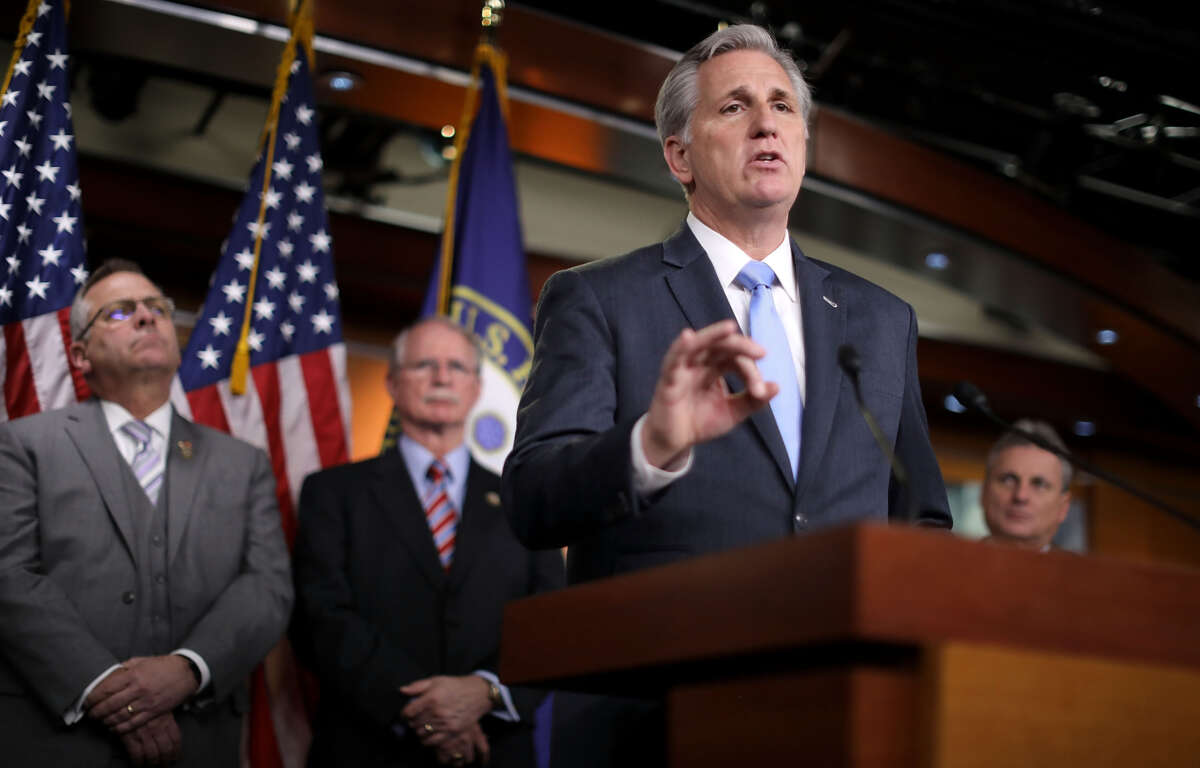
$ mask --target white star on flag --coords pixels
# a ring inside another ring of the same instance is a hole
[[[313,154],[305,157],[310,173],[316,173],[322,170],[323,166],[323,161],[319,154]]]
[[[282,290],[285,286],[286,278],[286,273],[280,270],[278,266],[274,266],[271,270],[263,274],[268,281],[270,288],[278,290]]]
[[[20,268],[21,260],[15,256],[10,256],[5,258],[8,264],[10,274],[17,272]]]
[[[250,232],[252,236],[260,237],[265,240],[268,236],[271,223],[264,220],[261,224],[257,221],[251,221],[247,223],[247,228]]]
[[[42,35],[44,34],[40,32],[31,32],[26,35],[26,43],[27,47],[39,46]]]
[[[302,182],[295,187],[294,191],[297,199],[306,203],[312,203],[314,194],[317,189],[306,182]]]
[[[0,106],[7,106],[16,104],[18,97],[18,92],[11,89],[4,93],[0,100],[2,103]]]
[[[24,174],[16,171],[16,164],[14,163],[9,169],[0,171],[7,181],[8,186],[20,186]]]
[[[213,348],[211,344],[206,346],[203,350],[199,350],[197,354],[201,362],[203,368],[217,368],[221,352]]]
[[[46,199],[37,197],[36,192],[32,192],[25,198],[30,211],[38,215],[42,214],[41,208]]]
[[[316,276],[320,269],[312,264],[311,260],[307,260],[296,268],[300,281],[311,283],[315,282]]]
[[[47,83],[44,81],[36,86],[39,93],[39,97],[48,100],[53,100],[53,93],[56,88],[56,86]]]
[[[11,204],[9,203],[0,202],[0,219],[8,220],[9,216],[9,212],[11,208]]]
[[[29,76],[30,68],[32,64],[32,60],[26,59],[20,59],[14,66],[14,78],[18,75]]]
[[[38,254],[42,256],[43,262],[43,267],[53,264],[58,267],[60,257],[64,254],[62,249],[55,249],[51,243],[43,249],[39,250]]]
[[[310,242],[315,252],[328,252],[331,239],[329,235],[322,229],[309,236]]]
[[[268,320],[273,319],[273,315],[275,304],[267,299],[266,297],[262,297],[252,305],[258,319],[264,319]]]
[[[0,121],[0,137],[4,136],[6,128],[8,124],[8,121]]]
[[[247,286],[238,283],[235,279],[228,284],[221,287],[228,303],[239,303],[243,302]]]
[[[52,219],[57,225],[57,232],[61,233],[65,231],[70,233],[74,233],[74,226],[77,221],[77,217],[69,216],[65,210],[59,216]]]
[[[266,201],[266,208],[273,209],[278,207],[282,198],[282,194],[278,192],[273,188],[269,188],[267,192]]]
[[[213,329],[213,332],[217,335],[228,335],[231,328],[232,318],[226,315],[222,310],[215,316],[208,320]]]
[[[325,283],[323,287],[326,295],[329,301],[336,301],[339,296],[339,289],[335,283],[329,282],[331,283]]]
[[[239,270],[243,270],[248,271],[253,268],[254,262],[254,256],[248,247],[237,253],[234,257],[239,267]]]
[[[314,110],[303,104],[296,108],[296,119],[303,125],[309,125],[314,114]]]
[[[50,136],[50,138],[54,145],[56,150],[68,150],[73,137],[60,127],[58,132]]]
[[[60,50],[56,50],[53,54],[48,54],[46,57],[50,64],[50,69],[61,68],[65,69],[69,54],[63,54]]]
[[[290,342],[295,332],[295,327],[289,322],[286,321],[280,324],[280,331],[286,340]]]
[[[278,250],[281,256],[285,258],[290,258],[294,249],[293,243],[287,239],[278,241],[277,246]]]
[[[272,166],[274,173],[284,180],[290,180],[294,166],[285,159],[277,160]]]
[[[37,11],[37,15],[39,18],[43,16],[51,10],[51,6],[45,2],[40,2]]]
[[[305,297],[297,292],[292,292],[288,298],[289,305],[293,311],[298,314],[302,312],[305,301]]]
[[[288,226],[289,230],[297,231],[302,228],[304,221],[304,217],[294,210],[288,216]]]
[[[331,333],[334,317],[328,313],[324,308],[321,311],[315,314],[311,318],[315,333]]]
[[[81,189],[78,184],[73,183],[66,187],[72,201],[78,201],[81,196]]]
[[[81,285],[85,282],[89,274],[89,273],[82,265],[78,265],[70,270],[76,284]]]
[[[0,285],[0,304],[11,306],[12,304],[11,300],[13,295],[12,291],[3,285]]]
[[[247,336],[247,344],[254,352],[261,352],[263,343],[266,340],[264,334],[252,329]]]
[[[36,130],[40,128],[42,117],[42,115],[31,109],[26,111],[27,118],[29,119],[32,129]]]
[[[50,164],[49,159],[46,159],[43,164],[35,167],[39,175],[39,181],[50,181],[53,185],[59,168]]]
[[[46,297],[46,290],[50,283],[46,281],[39,281],[37,277],[34,277],[34,280],[25,281],[30,293],[30,298],[36,296],[45,299]]]
[[[289,150],[295,150],[301,143],[301,137],[293,132],[289,132],[283,136]]]
[[[29,157],[32,144],[21,139],[17,139],[14,143],[22,157]]]
[[[23,224],[18,224],[17,226],[19,243],[28,244],[29,238],[33,231],[31,228]]]

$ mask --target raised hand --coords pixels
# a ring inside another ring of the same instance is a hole
[[[647,459],[654,467],[669,468],[682,460],[692,447],[725,434],[755,411],[766,405],[779,391],[777,383],[764,381],[754,361],[765,356],[765,350],[750,338],[741,334],[735,321],[724,320],[697,331],[685,329],[666,351],[642,433],[643,448]],[[730,392],[723,378],[726,373],[735,373],[745,382],[745,390],[735,395]]]

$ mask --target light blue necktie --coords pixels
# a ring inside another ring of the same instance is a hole
[[[739,272],[736,282],[751,292],[749,315],[749,335],[766,349],[766,356],[756,362],[765,381],[775,381],[781,390],[771,401],[770,405],[791,463],[793,478],[797,476],[799,463],[802,410],[795,366],[783,326],[774,304],[771,288],[776,276],[771,268],[763,262],[751,261]]]
[[[120,428],[137,443],[136,451],[130,462],[132,470],[152,504],[156,504],[165,468],[160,451],[154,448],[152,443],[153,429],[146,423],[139,420],[131,420]]]

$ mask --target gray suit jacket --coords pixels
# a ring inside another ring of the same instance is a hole
[[[122,751],[118,743],[90,721],[64,728],[61,717],[93,679],[111,665],[135,655],[148,655],[146,628],[136,620],[137,588],[151,564],[139,561],[135,520],[127,494],[130,469],[118,452],[96,400],[0,425],[0,732],[23,724],[21,731],[3,734],[1,741],[33,755],[48,749],[68,764],[94,764],[106,750]],[[172,421],[166,481],[167,505],[166,568],[171,648],[184,647],[199,653],[210,669],[209,707],[179,713],[186,758],[202,753],[219,733],[222,755],[237,751],[237,718],[244,709],[247,676],[283,633],[293,600],[288,555],[280,527],[273,476],[266,455],[246,443],[175,416]],[[191,740],[189,730],[207,736]]]
[[[633,424],[649,407],[665,350],[684,328],[699,329],[733,315],[709,259],[686,226],[663,243],[554,274],[542,292],[535,324],[535,352],[530,378],[521,400],[515,444],[504,469],[504,504],[519,538],[530,547],[569,545],[568,580],[573,583],[850,521],[899,517],[909,501],[890,478],[890,471],[856,407],[851,383],[837,366],[837,347],[850,342],[861,352],[863,396],[911,476],[911,493],[921,523],[949,527],[950,519],[943,483],[930,443],[917,377],[915,316],[910,306],[878,287],[837,267],[807,258],[791,244],[801,300],[807,385],[798,480],[792,477],[783,443],[769,409],[765,408],[721,438],[696,447],[692,471],[651,498],[639,498],[632,488],[630,437]],[[731,375],[726,381],[734,392],[744,385]]]

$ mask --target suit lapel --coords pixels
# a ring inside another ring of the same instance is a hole
[[[171,429],[168,443],[165,447],[166,455],[167,507],[168,563],[172,562],[177,552],[192,515],[191,511],[209,458],[204,433],[193,424],[172,411]],[[220,478],[214,475],[213,482],[221,482]]]
[[[124,491],[121,472],[128,471],[116,447],[101,408],[99,400],[93,399],[66,416],[66,430],[91,474],[105,506],[131,558],[136,559],[130,503]]]
[[[413,485],[403,458],[398,449],[390,449],[382,454],[376,463],[372,489],[378,513],[386,520],[401,543],[408,551],[431,586],[437,590],[446,583],[446,574],[438,558],[417,490]]]
[[[485,557],[487,546],[493,526],[504,520],[500,507],[499,487],[492,476],[483,470],[472,459],[469,466],[465,496],[457,531],[455,552],[449,573],[451,584],[460,584],[466,579],[466,575]]]
[[[668,286],[692,328],[698,330],[724,319],[734,319],[728,300],[709,259],[685,223],[681,230],[664,242],[664,263],[680,268],[666,276]],[[751,415],[750,421],[789,487],[794,487],[790,461],[773,415],[768,405]],[[724,376],[730,391],[735,393],[744,390],[744,383],[737,377],[731,374]]]
[[[828,438],[837,403],[842,374],[837,364],[836,350],[843,343],[847,308],[830,277],[829,271],[807,259],[793,242],[792,246],[801,302],[805,356],[806,394],[802,428],[801,457],[797,481],[797,498],[802,497],[817,473]],[[832,306],[826,297],[838,306]]]

